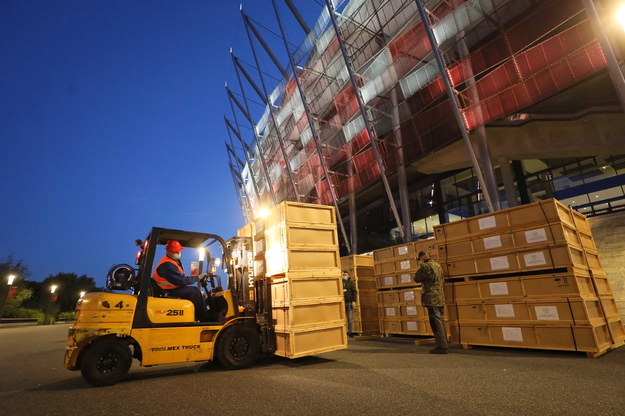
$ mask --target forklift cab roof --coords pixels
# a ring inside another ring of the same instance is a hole
[[[183,247],[198,247],[204,244],[208,243],[209,245],[216,241],[220,243],[224,249],[226,245],[222,237],[214,234],[187,231],[154,227],[147,239],[157,238],[156,243],[164,245],[170,240],[178,240]]]

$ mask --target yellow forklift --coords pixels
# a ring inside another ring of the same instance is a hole
[[[69,330],[64,366],[71,370],[80,370],[84,379],[94,386],[112,385],[126,375],[134,357],[144,366],[172,363],[215,361],[228,370],[249,367],[261,356],[269,356],[275,352],[275,334],[271,317],[271,289],[269,283],[253,277],[253,259],[250,238],[236,237],[226,241],[218,235],[154,227],[145,240],[136,240],[139,249],[136,260],[137,269],[127,264],[112,266],[107,276],[107,291],[88,293],[77,303],[75,320]],[[197,274],[204,274],[204,265],[209,276],[202,285],[209,310],[210,322],[196,322],[193,304],[188,300],[170,297],[155,284],[152,275],[158,262],[157,253],[170,240],[178,240],[183,247],[198,249]],[[219,266],[227,272],[228,288],[223,290],[220,283],[221,278],[215,274]],[[211,257],[210,252],[215,249],[217,244],[221,257]]]

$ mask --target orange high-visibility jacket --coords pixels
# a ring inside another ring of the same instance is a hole
[[[167,279],[163,277],[158,274],[158,267],[165,262],[169,262],[175,265],[179,272],[184,275],[184,271],[180,265],[173,259],[165,255],[160,261],[154,271],[153,277],[158,286],[162,289],[168,290],[180,287],[171,283]]]

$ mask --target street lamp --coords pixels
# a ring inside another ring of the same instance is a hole
[[[16,276],[12,274],[7,277],[8,288],[7,289],[7,294],[5,298],[4,295],[1,299],[0,310],[0,318],[1,320],[3,314],[4,308],[8,299],[11,295],[11,288]]]
[[[625,29],[625,5],[622,5],[618,10],[616,14],[616,19],[623,29],[624,31]]]
[[[86,291],[81,291],[80,294],[79,298],[80,296],[80,298],[84,297],[84,296],[86,293]]]
[[[52,323],[52,315],[51,317],[52,304],[57,300],[56,291],[58,287],[58,285],[52,284],[50,287],[50,298],[48,306],[45,317],[45,323],[50,324]]]

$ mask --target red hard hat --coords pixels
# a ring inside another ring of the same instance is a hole
[[[179,242],[180,241],[174,240],[169,240],[166,245],[165,248],[167,251],[178,252],[182,251],[184,249]]]

